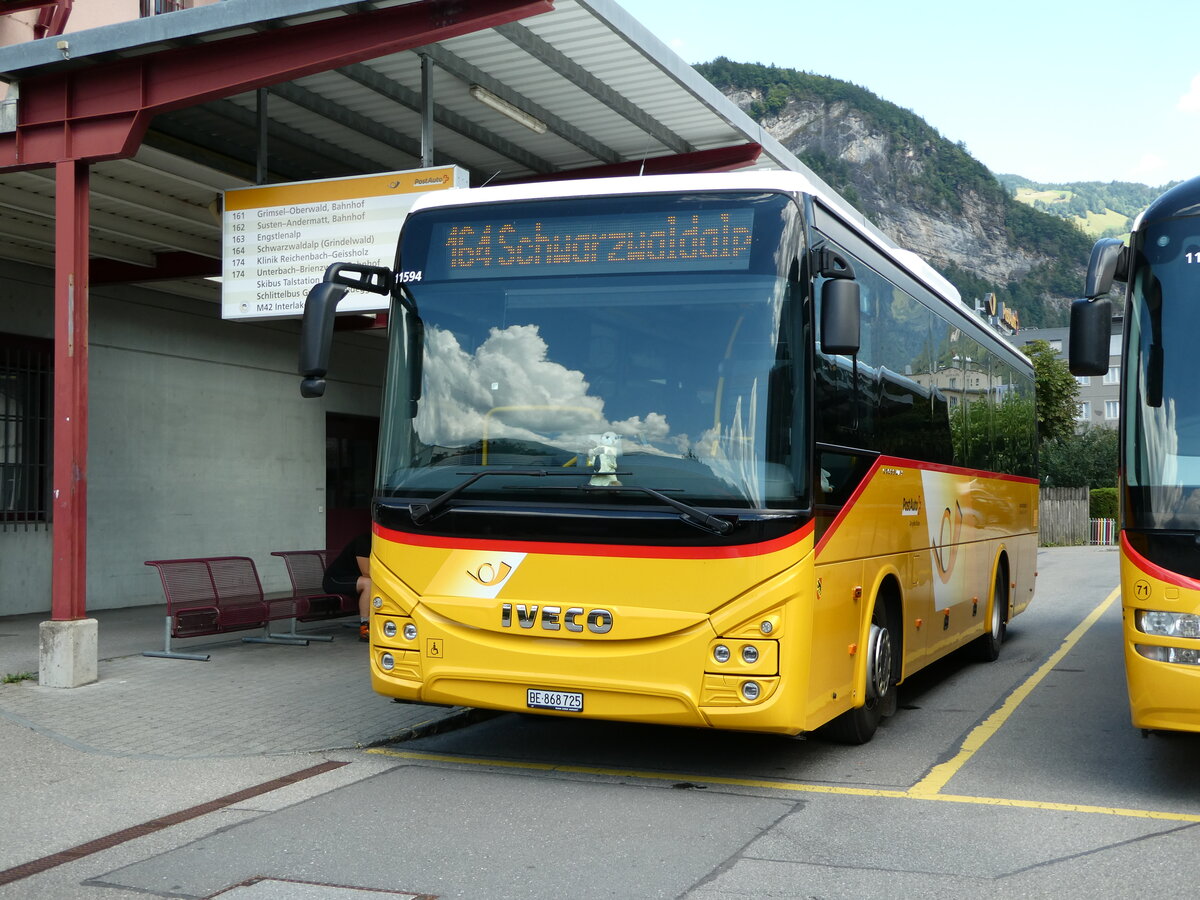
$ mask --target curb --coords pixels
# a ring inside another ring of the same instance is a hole
[[[435,707],[429,705],[433,708],[449,709],[453,711],[442,717],[434,717],[406,728],[392,736],[374,741],[362,746],[366,748],[404,742],[460,729],[476,723],[486,721],[504,714],[498,711],[477,709],[468,707]]]

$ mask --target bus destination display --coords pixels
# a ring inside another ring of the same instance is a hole
[[[446,223],[434,228],[427,277],[446,280],[647,271],[748,270],[751,262],[754,212],[748,208],[675,212],[660,211],[591,216],[534,218]]]

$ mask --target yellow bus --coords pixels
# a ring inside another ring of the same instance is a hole
[[[933,270],[796,172],[756,172],[559,182],[441,192],[419,199],[403,225],[394,269],[335,264],[307,299],[301,369],[306,396],[323,392],[335,304],[351,288],[391,293],[390,345],[373,512],[371,675],[375,690],[394,698],[528,713],[791,734],[827,727],[836,739],[863,743],[895,708],[896,686],[921,667],[968,643],[995,659],[1009,619],[1025,608],[1033,594],[1037,535],[1036,430],[1031,366]]]
[[[1169,189],[1137,218],[1127,246],[1117,239],[1103,239],[1094,246],[1083,299],[1072,304],[1069,363],[1076,375],[1109,375],[1112,357],[1119,354],[1120,400],[1119,528],[1124,650],[1132,724],[1144,730],[1200,731],[1200,392],[1192,359],[1200,312],[1195,299],[1200,284],[1200,177]],[[1127,282],[1123,344],[1111,348],[1112,302],[1106,298],[1115,280]]]

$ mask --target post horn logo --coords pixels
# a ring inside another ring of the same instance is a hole
[[[491,587],[501,584],[512,572],[513,568],[502,560],[498,566],[488,563],[484,563],[475,571],[468,570],[467,574],[478,583],[484,586]]]
[[[950,582],[955,563],[963,525],[963,517],[961,505],[956,501],[954,513],[947,507],[943,511],[938,540],[932,544],[933,556],[939,578],[944,585]]]

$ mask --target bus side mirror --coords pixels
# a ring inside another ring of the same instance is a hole
[[[1107,299],[1078,299],[1073,302],[1071,308],[1068,360],[1070,372],[1075,375],[1103,375],[1108,372],[1112,314],[1112,302]]]
[[[833,355],[852,355],[857,353],[860,347],[860,288],[855,280],[843,278],[833,278],[823,283],[821,295],[821,349],[823,353]]]
[[[325,377],[328,367],[336,307],[347,292],[346,288],[331,282],[322,281],[311,288],[305,302],[301,333],[299,372],[303,377],[301,384],[301,395],[307,399],[323,396],[326,386]]]
[[[1089,262],[1085,285],[1084,298],[1091,300],[1106,294],[1111,290],[1114,280],[1124,282],[1127,278],[1127,269],[1128,251],[1121,240],[1113,238],[1099,239],[1093,247]]]
[[[302,376],[301,393],[304,398],[316,398],[324,395],[337,304],[344,298],[350,288],[387,295],[391,292],[393,282],[391,270],[381,267],[336,263],[327,267],[322,281],[311,288],[305,302],[301,331],[299,372]]]

